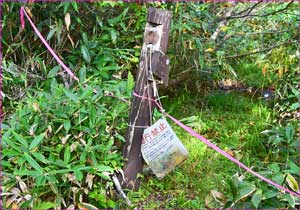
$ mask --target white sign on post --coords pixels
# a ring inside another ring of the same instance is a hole
[[[160,179],[164,177],[168,173],[173,170],[176,166],[186,159],[188,155],[188,151],[187,150],[178,138],[166,120],[165,118],[160,119],[154,124],[150,127],[144,130],[142,144],[141,149],[143,157],[145,161],[149,166],[157,177]]]

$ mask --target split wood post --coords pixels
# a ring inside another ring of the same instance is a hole
[[[139,68],[137,74],[136,82],[134,90],[137,94],[150,98],[154,98],[153,85],[149,72],[150,68],[150,61],[149,57],[150,51],[150,47],[152,52],[151,59],[151,68],[154,75],[160,79],[163,84],[167,85],[169,72],[168,69],[169,61],[165,54],[167,50],[168,38],[169,31],[172,14],[170,11],[152,8],[148,9],[147,21],[144,34],[144,41],[141,53]],[[150,126],[153,109],[155,105],[148,100],[133,96],[129,118],[129,124],[126,135],[126,143],[124,147],[124,153],[125,165],[123,169],[123,176],[118,178],[120,178],[122,187],[129,189],[137,190],[139,187],[140,180],[137,175],[143,171],[143,160],[141,152],[142,135],[145,127]]]

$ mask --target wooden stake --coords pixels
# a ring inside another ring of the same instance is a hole
[[[150,66],[154,75],[160,79],[162,84],[167,84],[168,80],[168,69],[169,61],[165,54],[167,50],[168,38],[170,23],[173,14],[169,11],[152,8],[149,8],[148,13],[147,21],[144,34],[144,41],[141,54],[139,69],[137,73],[136,83],[134,91],[138,94],[150,98],[154,98],[153,87],[152,81],[149,74]],[[137,174],[143,171],[143,160],[141,152],[141,145],[143,132],[145,127],[150,126],[154,104],[150,102],[137,97],[133,97],[129,119],[129,125],[126,136],[126,143],[124,147],[124,151],[125,165],[123,169],[124,176],[119,176],[123,188],[138,190],[140,181]],[[151,64],[148,56],[150,53],[150,47],[152,52],[151,59]]]

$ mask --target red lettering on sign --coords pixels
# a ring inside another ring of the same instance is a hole
[[[149,138],[151,140],[152,139],[150,134],[149,133],[145,133],[143,136],[143,141],[145,141],[141,143],[143,143],[149,141]]]
[[[159,132],[158,128],[155,128],[152,130],[151,131],[152,138],[155,138],[159,133]]]
[[[160,132],[164,131],[167,127],[164,123],[160,123],[159,128],[160,128]]]

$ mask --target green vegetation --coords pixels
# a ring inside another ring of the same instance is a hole
[[[27,208],[32,209],[74,208],[79,209],[113,208],[118,209],[128,208],[125,201],[116,194],[110,175],[123,167],[122,149],[125,139],[131,94],[134,86],[134,78],[138,65],[147,10],[150,6],[171,10],[173,14],[168,53],[171,63],[170,86],[160,90],[165,110],[210,140],[228,153],[266,177],[298,193],[300,168],[299,161],[300,78],[299,19],[299,3],[266,4],[262,3],[202,3],[173,3],[129,4],[122,2],[104,2],[86,3],[64,2],[46,4],[30,3],[3,3],[3,56],[2,65],[3,73],[2,104],[3,112],[1,125],[2,145],[2,204],[7,209]],[[247,173],[191,136],[179,127],[171,123],[172,127],[189,151],[189,158],[161,181],[148,172],[140,174],[143,183],[137,192],[125,191],[133,204],[132,208],[138,207],[152,209],[167,208],[195,209],[210,208],[299,208],[300,199],[283,193]],[[63,71],[44,47],[27,23],[24,31],[18,25],[19,9],[26,4],[35,23],[54,49],[79,78],[79,83],[74,82]],[[155,118],[161,117],[161,113],[155,112]],[[224,25],[219,24],[227,18]]]
[[[270,198],[264,197],[260,203],[269,208],[279,206],[272,203],[279,199],[284,206],[284,200],[292,202],[290,197],[285,196],[283,197],[273,189],[265,184],[260,182],[226,159],[210,149],[197,139],[192,137],[181,128],[174,125],[175,132],[183,142],[189,151],[189,159],[172,173],[161,181],[157,180],[152,177],[148,178],[139,192],[130,192],[130,195],[137,205],[147,208],[202,208],[207,207],[211,208],[220,206],[220,204],[229,206],[236,202],[235,207],[243,207],[252,208],[251,196],[247,194],[243,194],[243,189],[248,190],[253,190],[251,194],[258,194],[262,191],[262,196],[266,196],[270,194]],[[272,109],[266,107],[261,100],[252,101],[247,97],[232,93],[228,94],[217,92],[219,93],[212,93],[206,97],[200,95],[186,94],[172,99],[172,101],[166,101],[165,106],[172,110],[170,113],[226,151],[226,152],[250,166],[255,166],[254,169],[262,172],[266,167],[275,168],[274,174],[279,179],[283,177],[279,169],[278,163],[270,164],[268,148],[266,144],[268,138],[261,132],[270,126],[274,117]],[[231,182],[237,182],[236,190],[240,195],[233,198]],[[299,169],[291,162],[288,168],[295,172]],[[208,100],[208,104],[198,105]]]

